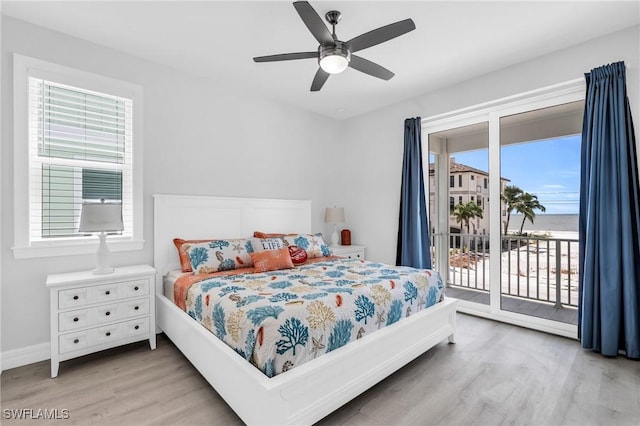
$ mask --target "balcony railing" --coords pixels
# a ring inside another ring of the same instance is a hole
[[[576,307],[578,300],[578,269],[577,265],[578,239],[569,239],[517,236],[503,236],[499,249],[501,253],[501,294],[551,303],[558,307]],[[489,258],[489,235],[450,234],[449,239],[449,265],[448,284],[488,292],[490,271]]]

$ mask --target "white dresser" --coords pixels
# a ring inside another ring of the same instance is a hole
[[[331,246],[330,248],[333,254],[333,255],[337,256],[365,260],[365,246],[349,245],[348,246],[342,245],[337,246]]]
[[[50,291],[51,337],[51,377],[57,377],[60,362],[94,352],[142,340],[148,339],[152,350],[156,348],[155,321],[155,269],[147,264],[127,267],[117,268],[112,274],[96,275],[89,271],[47,275],[46,285]]]

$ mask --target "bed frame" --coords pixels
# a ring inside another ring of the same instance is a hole
[[[456,321],[456,299],[448,299],[363,338],[272,378],[266,376],[205,328],[196,322],[163,295],[163,277],[168,271],[179,268],[178,256],[171,239],[177,237],[187,239],[210,238],[232,238],[251,236],[253,231],[310,233],[311,229],[311,201],[227,198],[192,196],[154,195],[154,265],[157,270],[157,325],[174,343],[245,423],[262,425],[313,424],[411,361],[446,338],[453,344]]]

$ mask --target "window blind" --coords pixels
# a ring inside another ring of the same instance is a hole
[[[122,202],[124,227],[122,235],[131,237],[133,232],[132,155],[132,100],[31,77],[29,81],[30,230],[30,241],[57,238],[81,237],[77,230],[83,201],[105,200]]]

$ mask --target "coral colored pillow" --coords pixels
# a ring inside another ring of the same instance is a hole
[[[264,272],[285,269],[290,269],[294,267],[288,248],[283,248],[281,249],[250,253],[252,259],[254,264],[255,272]]]
[[[254,231],[253,237],[258,238],[264,239],[267,238],[281,238],[289,234],[279,233],[265,233],[258,231]]]
[[[192,272],[192,269],[190,260],[186,250],[183,246],[185,244],[191,244],[208,242],[213,241],[212,239],[204,240],[186,240],[178,238],[174,238],[173,241],[178,251],[179,258],[182,272]]]

